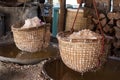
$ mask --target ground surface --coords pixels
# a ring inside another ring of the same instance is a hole
[[[42,65],[43,67],[43,62],[37,63],[39,64],[29,65],[21,65],[10,63],[8,63],[0,62],[0,80],[43,80],[43,79],[41,75]]]
[[[45,61],[46,60],[42,60],[42,61],[36,64],[32,65],[21,65],[13,63],[8,62],[4,62],[0,61],[0,80],[44,80],[41,73],[43,65]],[[12,39],[11,35],[6,35],[8,36],[2,36],[4,37],[0,38],[0,45],[3,45],[7,43],[8,44],[14,43],[13,42],[13,37]],[[56,50],[55,49],[51,49],[49,50],[54,50],[54,52],[52,52],[52,55],[55,55],[53,54]],[[7,48],[3,48],[6,50],[3,51],[8,51],[6,49],[9,49]],[[46,55],[39,55],[45,57]],[[33,56],[35,57],[39,57],[38,54],[37,56]],[[50,56],[50,54],[49,54],[46,56]],[[31,56],[27,55],[25,55],[29,57]],[[50,52],[48,49],[49,53],[50,53]],[[10,49],[12,50],[11,47]],[[6,52],[8,53],[10,52]],[[47,52],[45,53],[47,54]],[[24,57],[23,55],[22,57]],[[15,56],[14,58],[16,58]],[[7,61],[9,61],[8,59]]]

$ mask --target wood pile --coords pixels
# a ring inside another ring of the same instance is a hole
[[[111,54],[113,54],[117,56],[120,56],[120,0],[95,0],[97,5],[97,7],[99,14],[100,21],[102,29],[104,33],[107,37],[108,38],[110,39],[110,43],[109,43],[111,46]],[[84,16],[88,18],[88,22],[87,27],[88,28],[96,32],[100,33],[99,23],[97,18],[95,12],[93,5],[93,0],[83,0],[83,1],[85,4],[85,11]],[[79,4],[79,0],[77,0],[78,2]]]
[[[116,11],[120,11],[120,0],[113,0],[113,10]]]
[[[100,11],[105,12],[109,12],[111,10],[111,6],[113,6],[113,11],[120,11],[120,0],[95,0],[97,4],[97,7]],[[86,5],[86,7],[93,8],[93,0],[84,0],[84,1]],[[79,1],[80,0],[78,0],[78,1]]]
[[[100,12],[99,17],[102,29],[107,38],[112,39],[110,40],[111,46],[113,46],[112,50],[110,51],[116,54],[119,54],[120,55],[119,51],[120,53],[120,12],[108,12],[107,14],[101,13]],[[96,14],[92,14],[92,16],[89,15],[88,17],[92,20],[91,21],[88,25],[87,28],[88,28],[98,33],[100,33],[99,22],[95,15]]]

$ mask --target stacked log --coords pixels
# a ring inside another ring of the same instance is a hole
[[[113,3],[113,11],[116,11],[114,12],[119,11],[120,11],[120,0],[95,0],[97,4],[97,8],[101,11],[104,12],[109,12],[111,8],[111,3]],[[91,8],[93,8],[93,0],[85,0],[86,5],[84,6]]]
[[[95,0],[97,5],[98,10],[102,11],[103,12],[108,12],[110,9],[110,0]],[[91,8],[93,8],[93,0],[85,0],[85,4],[87,4],[84,6]]]
[[[116,11],[120,11],[120,0],[113,0],[113,10]]]
[[[119,54],[120,56],[120,0],[95,0],[97,5],[97,7],[99,14],[100,21],[102,29],[105,35],[111,39],[112,39],[111,41],[111,45],[112,47],[111,52],[114,52],[111,54]],[[91,23],[87,24],[87,28],[88,28],[96,32],[100,33],[99,23],[97,18],[96,17],[93,5],[93,0],[83,0],[85,4],[85,17],[87,17],[89,21],[90,19],[91,21],[92,22],[88,21]],[[87,9],[88,8],[90,9]]]
[[[112,49],[114,50],[110,51],[115,53],[113,54],[119,54],[120,50],[120,12],[109,12],[106,14],[100,13],[99,16],[102,29],[105,35],[110,36],[108,37],[112,37],[112,41],[111,39],[113,47]],[[98,19],[94,18],[92,18],[92,20],[94,24],[95,26],[96,24],[96,28],[95,31],[100,33],[100,31]]]

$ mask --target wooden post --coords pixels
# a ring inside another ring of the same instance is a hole
[[[60,10],[59,19],[58,32],[63,31],[64,31],[65,25],[66,13],[66,0],[59,0],[60,2]]]

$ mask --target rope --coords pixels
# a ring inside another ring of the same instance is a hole
[[[98,19],[99,27],[102,37],[102,42],[101,53],[98,58],[98,66],[100,66],[100,59],[104,52],[104,40],[105,38],[104,33],[101,26],[99,15],[97,9],[95,0],[93,0],[93,4],[97,18]],[[73,32],[74,31],[74,27],[77,16],[81,5],[81,0],[80,0],[78,10],[77,8],[77,12],[72,26],[71,31]]]
[[[47,31],[47,28],[44,24],[44,30],[45,28],[43,36],[43,41],[42,48],[44,48],[44,45],[46,41],[45,39]],[[42,12],[42,8],[41,3],[38,2],[38,4],[40,8],[41,14],[44,14]],[[42,16],[45,23],[46,25],[47,23],[44,15]]]
[[[43,14],[42,10],[41,3],[38,3],[41,11],[41,14]],[[45,23],[47,23],[45,17],[46,16],[42,16]]]
[[[79,0],[80,1],[79,4],[76,15],[72,26],[71,31],[73,32],[74,31],[74,27],[77,16],[81,5],[81,2],[83,1]]]
[[[23,12],[24,13],[27,1],[28,0],[25,0],[23,7],[22,13]]]
[[[95,0],[93,0],[93,4],[95,11],[99,24],[100,31],[102,35],[102,44],[101,53],[99,57],[98,58],[98,66],[100,66],[100,59],[104,52],[104,40],[105,38],[104,33],[101,26],[99,15],[97,9]]]

